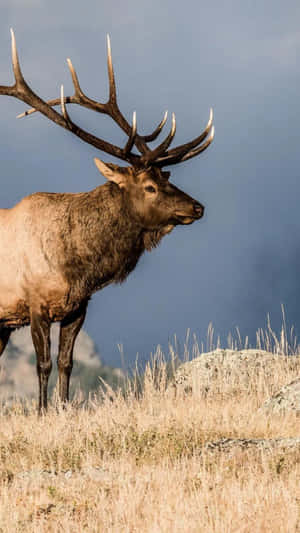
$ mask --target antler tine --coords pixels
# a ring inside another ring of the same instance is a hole
[[[162,157],[158,159],[154,162],[154,165],[160,168],[169,165],[171,165],[182,162],[194,157],[202,152],[210,145],[213,140],[215,132],[214,126],[212,126],[210,135],[206,141],[202,144],[196,148],[190,150],[183,155],[171,156]]]
[[[18,55],[15,36],[12,28],[10,29],[11,35],[12,56],[12,57],[13,70],[14,72],[16,83],[17,84],[25,81],[21,70]]]
[[[34,108],[31,108],[19,114],[16,118],[22,118],[38,112],[38,110]],[[50,100],[49,99],[46,103],[49,107],[53,107],[61,104],[61,97]],[[65,97],[64,98],[64,102],[67,103],[78,103],[74,101],[75,96],[67,96]]]
[[[158,146],[153,150],[151,151],[146,152],[141,158],[142,162],[148,164],[152,162],[155,162],[167,149],[170,145],[173,139],[176,132],[176,118],[174,113],[172,113],[172,124],[171,129],[168,135],[164,141]]]
[[[185,161],[191,158],[192,158],[202,152],[210,145],[214,138],[215,131],[215,127],[213,126],[212,126],[210,135],[206,141],[201,145],[198,148],[191,150],[181,158],[181,162]]]
[[[211,107],[208,122],[203,132],[197,137],[193,140],[187,143],[174,148],[161,157],[157,159],[156,164],[161,167],[164,166],[177,163],[195,156],[193,155],[188,157],[184,159],[183,158],[186,154],[192,153],[196,155],[205,149],[209,145],[212,140],[211,135],[210,136],[211,141],[206,145],[206,143],[200,146],[199,146],[205,139],[209,133],[212,129],[213,115],[213,111]],[[200,151],[192,150],[198,146]],[[201,147],[205,146],[205,148]]]
[[[15,83],[11,86],[0,86],[0,94],[5,94],[11,96],[17,96],[18,88],[21,84],[25,84],[25,82],[21,70],[17,50],[15,36],[12,28],[10,29],[11,35],[11,44],[12,58],[13,70],[15,79]]]
[[[170,150],[169,155],[176,154],[183,154],[199,145],[207,136],[211,128],[213,120],[213,109],[211,108],[210,110],[209,119],[205,128],[203,132],[197,137],[193,140],[180,146],[176,147],[172,150]]]
[[[82,90],[79,81],[78,76],[70,58],[67,58],[67,62],[71,75],[74,88],[74,93],[73,97],[66,97],[64,101],[67,103],[76,103],[83,106],[102,113],[108,113],[107,105],[93,100],[86,96]]]
[[[114,72],[112,60],[111,47],[110,37],[107,33],[107,63],[109,82],[109,102],[112,103],[116,103],[117,99],[116,92],[116,88]]]
[[[157,127],[153,132],[152,134],[151,134],[139,137],[142,139],[146,142],[150,142],[155,140],[156,139],[163,128],[167,120],[168,112],[169,111],[166,111],[163,118]]]
[[[134,144],[137,132],[137,126],[136,115],[136,111],[133,112],[132,127],[131,132],[128,140],[124,149],[124,153],[126,157],[130,152]]]
[[[61,98],[60,96],[61,103],[61,107],[62,113],[65,119],[68,123],[71,123],[71,121],[68,113],[66,108],[64,94],[64,87],[65,86],[61,85]]]
[[[40,112],[61,126],[65,127],[65,122],[62,116],[46,104],[40,97],[36,95],[28,85],[25,80],[22,73],[18,56],[16,41],[13,29],[11,29],[11,42],[12,58],[13,70],[15,78],[15,84],[11,86],[0,86],[0,94],[6,94],[14,97],[30,105],[34,105],[39,108]]]
[[[75,96],[76,95],[80,97],[84,97],[84,95],[81,89],[78,78],[77,74],[70,58],[67,58],[67,62],[71,75],[74,87],[75,92]]]

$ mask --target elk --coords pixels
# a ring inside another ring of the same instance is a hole
[[[14,33],[11,29],[12,49],[12,60],[15,82],[12,86],[0,86],[0,94],[15,97],[31,107],[18,117],[38,112],[96,148],[129,164],[121,166],[95,158],[96,166],[108,182],[89,192],[77,193],[36,193],[24,198],[14,207],[0,210],[0,355],[2,354],[13,330],[29,324],[37,359],[37,372],[39,383],[39,413],[47,410],[47,385],[52,366],[50,348],[50,329],[53,322],[60,322],[59,352],[57,359],[59,378],[58,388],[60,400],[64,406],[69,398],[69,384],[73,362],[73,349],[76,338],[84,322],[88,303],[93,293],[112,283],[122,282],[135,267],[143,252],[157,246],[163,236],[171,232],[175,226],[191,224],[203,216],[204,206],[169,182],[170,172],[162,171],[164,167],[185,161],[203,152],[213,140],[214,132],[212,110],[206,127],[198,138],[169,150],[176,131],[176,121],[173,113],[170,132],[159,145],[151,150],[148,144],[157,138],[166,122],[167,113],[150,135],[137,134],[136,112],[130,124],[119,109],[109,36],[107,40],[107,57],[109,88],[109,97],[106,103],[95,101],[84,94],[71,61],[67,60],[74,87],[74,96],[64,96],[63,86],[60,97],[48,101],[42,100],[29,86],[22,75]],[[71,120],[66,104],[75,104],[110,116],[128,137],[125,147],[118,147],[86,131]],[[53,109],[59,105],[62,113]]]

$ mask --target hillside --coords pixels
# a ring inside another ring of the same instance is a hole
[[[138,390],[131,382],[125,394],[110,393],[95,399],[80,407],[71,405],[65,410],[50,409],[46,416],[38,417],[35,408],[14,403],[9,410],[0,409],[0,533],[55,533],[59,531],[77,533],[117,533],[121,532],[164,533],[174,532],[205,533],[300,533],[300,441],[299,418],[293,402],[285,406],[284,414],[262,409],[271,396],[282,401],[276,393],[280,388],[283,396],[286,392],[285,384],[296,384],[300,373],[300,357],[288,357],[257,350],[218,350],[208,353],[197,353],[197,347],[194,352],[197,357],[178,368],[174,380],[167,384],[167,366],[162,359],[155,359],[140,380]]]

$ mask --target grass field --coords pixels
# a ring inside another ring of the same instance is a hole
[[[278,362],[273,374],[261,372],[246,388],[237,389],[236,382],[232,388],[226,382],[226,394],[209,391],[206,395],[176,394],[166,387],[167,366],[161,359],[148,366],[139,386],[131,383],[125,395],[109,391],[101,398],[94,398],[84,406],[72,405],[66,410],[51,408],[46,416],[38,418],[35,405],[15,404],[9,411],[3,407],[0,416],[0,533],[25,532],[152,532],[251,533],[278,532],[287,533],[300,531],[300,449],[274,451],[251,448],[232,453],[210,450],[205,446],[222,438],[261,438],[300,437],[299,417],[292,413],[276,417],[267,415],[258,410],[263,401],[282,386],[298,376],[285,362]]]

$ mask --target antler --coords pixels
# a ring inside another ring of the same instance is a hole
[[[20,67],[15,38],[13,30],[11,30],[12,46],[12,60],[15,79],[15,84],[11,86],[0,86],[0,94],[4,94],[15,97],[33,107],[55,123],[72,132],[83,140],[99,149],[108,153],[120,159],[128,161],[134,164],[139,162],[140,157],[130,152],[133,145],[132,139],[135,135],[136,131],[136,123],[131,126],[126,122],[129,139],[126,145],[123,149],[116,146],[95,136],[76,125],[64,111],[62,115],[53,109],[54,108],[35,94],[25,81]],[[81,105],[80,87],[78,83],[76,98]],[[100,109],[104,104],[98,104]],[[101,112],[111,113],[107,110]]]
[[[112,61],[110,39],[107,35],[107,60],[109,84],[109,100],[105,103],[100,103],[86,96],[82,90],[75,70],[70,59],[67,59],[74,87],[74,95],[65,97],[62,88],[60,98],[53,99],[46,102],[36,95],[27,84],[21,72],[13,30],[11,30],[12,42],[12,55],[15,84],[11,86],[0,86],[0,93],[15,97],[27,103],[32,108],[17,116],[20,118],[39,111],[53,121],[76,135],[86,142],[120,159],[128,161],[134,165],[141,167],[150,165],[161,167],[187,160],[205,150],[212,141],[214,134],[214,129],[212,125],[212,109],[207,126],[201,135],[190,142],[168,151],[170,145],[174,137],[176,129],[176,120],[173,112],[172,117],[172,124],[170,132],[164,141],[152,151],[146,144],[156,139],[166,122],[167,118],[167,112],[152,134],[142,136],[137,134],[136,113],[133,113],[132,126],[128,123],[118,106],[115,79]],[[66,109],[66,104],[76,104],[110,116],[128,136],[128,140],[124,148],[120,148],[105,141],[85,131],[72,121]],[[61,105],[62,115],[52,108],[57,105]],[[130,152],[135,144],[141,155]],[[209,137],[205,140],[210,131]]]

